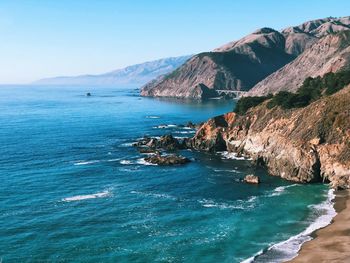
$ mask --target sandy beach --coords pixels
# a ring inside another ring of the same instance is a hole
[[[297,257],[289,262],[297,263],[304,262],[333,262],[350,262],[350,190],[345,191],[338,191],[336,194],[335,205],[335,209],[338,213],[333,220],[331,224],[324,228],[317,230],[314,234],[314,239],[304,244]]]

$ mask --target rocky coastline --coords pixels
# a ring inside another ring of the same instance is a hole
[[[251,109],[245,114],[241,115],[231,112],[213,118],[198,126],[190,123],[191,128],[198,128],[194,138],[184,138],[179,140],[170,135],[165,135],[158,138],[145,137],[135,144],[140,153],[151,154],[148,158],[151,163],[162,165],[184,164],[190,161],[176,153],[181,150],[188,149],[209,152],[226,151],[234,153],[238,156],[250,158],[255,165],[265,166],[271,176],[278,176],[287,180],[299,183],[309,183],[318,182],[329,183],[333,189],[346,189],[350,187],[350,106],[350,85],[331,96],[324,97],[303,108],[285,109],[278,107],[270,109],[265,102]]]
[[[148,154],[144,159],[146,162],[157,165],[179,165],[188,163],[191,161],[186,157],[182,156],[177,153],[180,150],[189,149],[189,138],[184,138],[181,140],[174,138],[171,134],[167,134],[162,136],[158,138],[152,137],[145,137],[141,139],[137,142],[132,145],[142,154]]]
[[[213,118],[198,126],[196,134],[193,138],[184,138],[179,140],[170,135],[165,135],[158,138],[144,138],[135,144],[140,153],[152,154],[157,157],[149,158],[151,162],[162,165],[183,164],[190,161],[177,154],[178,151],[186,149],[209,152],[226,151],[252,159],[253,164],[265,167],[271,176],[278,176],[287,180],[299,183],[309,183],[318,182],[329,183],[333,189],[346,189],[350,187],[350,106],[350,85],[334,94],[320,99],[303,108],[285,109],[278,107],[269,109],[266,102],[249,110],[246,114],[241,115],[231,112]],[[172,153],[169,158],[162,156],[162,150],[168,156],[168,152]],[[192,123],[190,127],[196,127]]]
[[[266,102],[253,108],[243,115],[239,115],[233,112],[212,118],[202,125],[197,131],[194,137],[187,142],[193,149],[210,152],[221,151],[228,151],[251,158],[255,164],[266,167],[270,175],[279,176],[287,180],[300,183],[329,182],[331,187],[337,189],[347,189],[350,185],[350,106],[350,86],[347,87],[331,96],[320,99],[306,107],[286,110],[279,107],[269,109]]]

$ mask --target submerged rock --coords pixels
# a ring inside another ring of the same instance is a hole
[[[162,165],[174,165],[185,164],[189,162],[191,161],[187,158],[179,155],[173,155],[175,154],[169,155],[165,155],[163,156],[159,154],[157,154],[145,158],[145,162],[146,161],[153,164]]]
[[[244,181],[245,182],[251,184],[258,184],[260,183],[260,179],[259,177],[252,174],[245,176]]]
[[[194,129],[198,128],[198,126],[192,122],[190,121],[184,126],[192,129]]]

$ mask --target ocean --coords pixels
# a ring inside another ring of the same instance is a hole
[[[145,135],[158,136],[170,133],[177,137],[193,136],[195,131],[181,126],[190,121],[198,123],[233,109],[234,101],[213,100],[206,102],[146,98],[140,97],[135,87],[82,87],[0,86],[0,177],[1,181],[0,202],[0,262],[239,262],[281,262],[295,256],[302,242],[310,239],[309,235],[314,230],[329,223],[335,212],[332,205],[333,194],[326,185],[318,184],[303,185],[295,184],[268,175],[264,169],[253,167],[249,161],[224,152],[210,154],[184,150],[179,153],[191,159],[191,163],[182,166],[162,167],[148,164],[131,144]],[[241,183],[242,178],[249,173],[260,175],[262,182],[259,186]],[[92,93],[91,97],[86,96],[87,91]]]

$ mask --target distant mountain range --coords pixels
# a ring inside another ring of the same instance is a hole
[[[200,99],[218,96],[216,90],[247,91],[252,90],[250,94],[259,96],[284,90],[296,91],[298,87],[306,77],[311,76],[323,75],[328,72],[335,72],[349,67],[350,63],[349,46],[350,42],[347,34],[340,35],[350,29],[350,17],[319,19],[306,22],[298,26],[290,27],[280,31],[269,28],[261,28],[239,40],[228,43],[210,52],[206,52],[195,55],[184,64],[167,75],[152,81],[145,85],[140,94],[144,96],[189,98]]]
[[[55,77],[51,78],[47,78],[36,81],[32,84],[45,85],[129,85],[129,84],[141,86],[150,81],[160,76],[168,73],[174,70],[180,66],[188,60],[192,56],[188,55],[187,56],[173,57],[156,60],[134,65],[126,67],[122,69],[115,70],[107,73],[96,75],[65,76]]]

